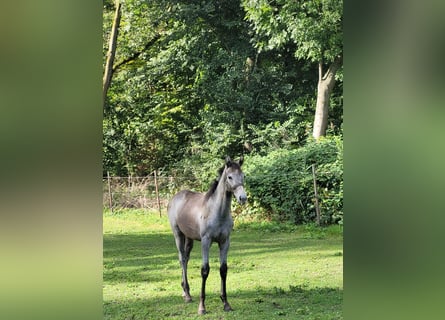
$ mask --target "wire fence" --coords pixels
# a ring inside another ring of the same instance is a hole
[[[103,179],[103,207],[112,211],[127,208],[134,208],[152,210],[157,210],[161,216],[163,210],[167,209],[168,202],[175,193],[182,189],[199,189],[199,184],[195,178],[174,176],[159,176],[155,170],[152,175],[143,177],[137,176],[118,177],[107,174]],[[320,218],[321,214],[318,199],[319,198],[317,189],[316,169],[315,165],[311,165],[306,170],[311,169],[312,173],[314,198],[317,224],[320,224]]]
[[[195,187],[196,182],[192,179],[184,177],[164,176],[160,176],[155,172],[151,175],[142,177],[138,176],[117,177],[108,175],[103,178],[103,207],[112,211],[127,208],[135,208],[151,210],[158,210],[160,214],[167,207],[169,199],[179,190],[185,188],[191,188]]]

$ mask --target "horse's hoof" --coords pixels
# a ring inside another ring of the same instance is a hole
[[[198,315],[202,315],[206,314],[206,310],[204,309],[199,309],[198,311]]]
[[[206,312],[206,310],[204,302],[201,300],[198,306],[198,314],[200,315],[204,315]]]
[[[189,303],[192,302],[192,298],[193,297],[184,295],[183,298],[185,303]]]
[[[229,311],[233,311],[233,310],[229,304],[225,304],[224,307],[224,311],[229,312]]]

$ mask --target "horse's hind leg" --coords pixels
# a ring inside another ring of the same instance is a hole
[[[190,289],[188,281],[187,272],[187,267],[190,256],[190,253],[193,247],[193,240],[188,238],[185,238],[184,249],[184,256],[183,258],[184,260],[182,264],[182,271],[183,269],[182,280],[183,294],[185,302],[191,302],[192,300],[191,296],[190,295]]]
[[[182,270],[182,280],[181,285],[183,289],[183,294],[184,300],[185,302],[189,302],[192,300],[189,291],[189,286],[187,278],[187,268],[188,256],[186,253],[186,238],[184,234],[180,231],[178,229],[174,230],[174,234],[176,245],[178,250],[178,254],[179,260]],[[190,252],[189,250],[188,255]]]

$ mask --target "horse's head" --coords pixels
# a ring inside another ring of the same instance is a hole
[[[225,176],[227,189],[234,194],[237,201],[241,204],[246,203],[247,199],[246,194],[244,190],[244,174],[241,169],[241,165],[243,164],[243,156],[240,157],[239,161],[232,161],[230,157],[227,156],[226,159],[225,170],[226,174]]]

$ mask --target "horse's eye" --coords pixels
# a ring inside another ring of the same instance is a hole
[[[232,180],[232,176],[228,176],[228,179],[231,180]]]

